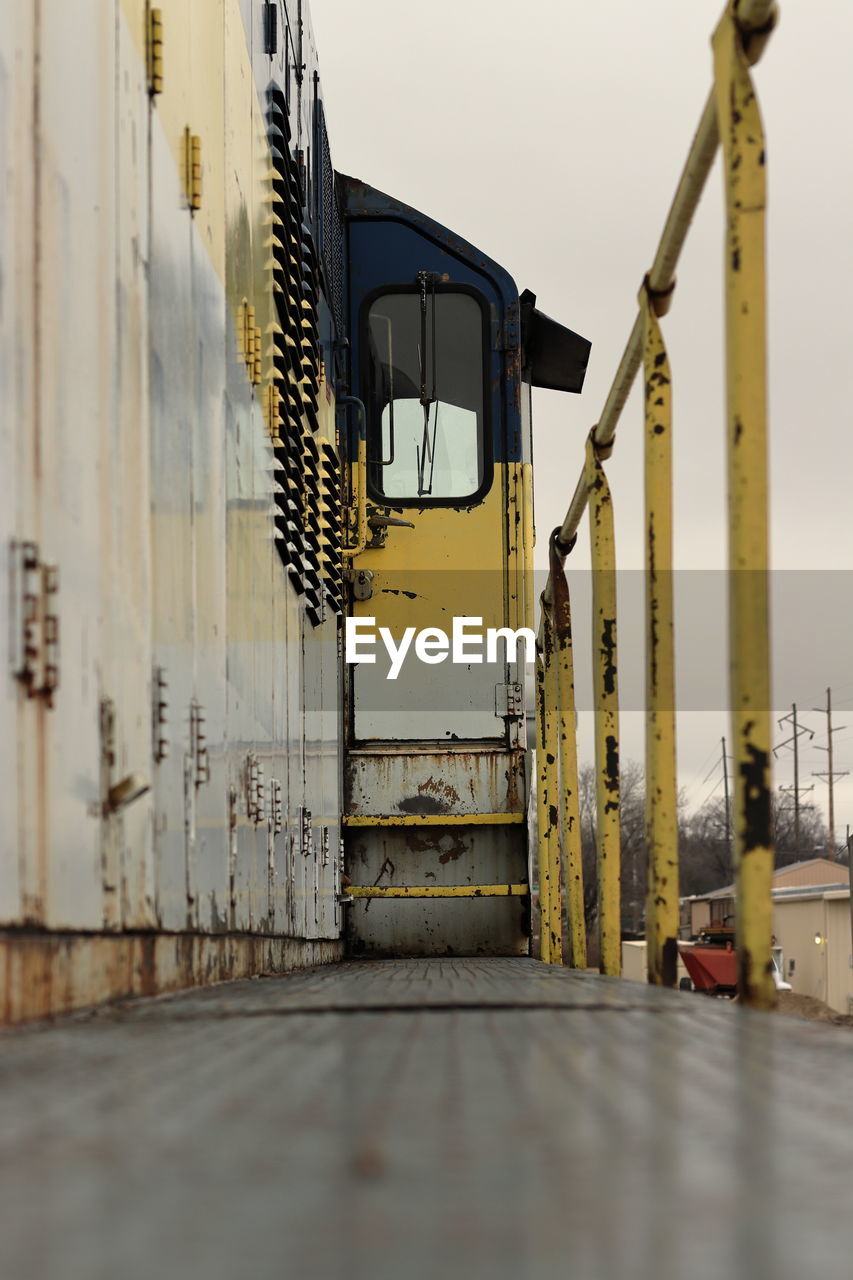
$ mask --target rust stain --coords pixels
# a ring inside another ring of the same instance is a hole
[[[419,794],[430,793],[441,797],[451,804],[458,804],[460,800],[459,794],[452,785],[440,779],[436,781],[432,776],[423,783],[418,786],[418,790]]]

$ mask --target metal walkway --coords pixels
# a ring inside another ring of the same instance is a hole
[[[6,1033],[0,1039],[0,1270],[5,1280],[169,1280],[173,1277],[391,1280],[448,1277],[530,1280],[561,1275],[576,1280],[811,1280],[849,1276],[853,1246],[853,1037],[848,1029],[817,1026],[678,993],[577,973],[525,960],[432,960],[348,964],[135,1004]]]

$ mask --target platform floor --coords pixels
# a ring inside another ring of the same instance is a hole
[[[853,1271],[853,1031],[741,1010],[724,1002],[554,969],[524,959],[352,963],[131,1004],[0,1035],[0,1272],[5,1280],[243,1280],[418,1280],[422,1278],[620,1280],[847,1280]]]

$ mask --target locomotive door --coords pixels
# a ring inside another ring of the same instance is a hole
[[[502,269],[422,215],[351,179],[343,181],[349,253],[351,395],[365,405],[366,461],[353,467],[353,488],[367,499],[366,545],[352,560],[348,625],[360,624],[359,661],[347,663],[349,706],[345,778],[345,862],[354,900],[347,908],[348,949],[359,954],[524,954],[528,948],[529,912],[522,701],[523,668],[500,640],[489,655],[487,632],[528,625],[523,577],[530,502],[525,507],[521,434],[519,302],[515,285]],[[355,410],[350,403],[349,457],[356,459]],[[379,628],[390,638],[398,659],[393,660]]]
[[[516,547],[508,542],[507,418],[505,352],[508,323],[517,322],[517,294],[503,273],[471,258],[460,243],[441,243],[414,213],[411,219],[374,217],[349,221],[353,386],[366,411],[368,542],[352,563],[355,575],[351,615],[361,625],[349,665],[351,743],[491,744],[493,748],[517,745],[519,709],[506,690],[524,678],[513,668],[511,682],[503,640],[487,645],[488,630],[520,626],[523,603],[515,589]]]
[[[520,296],[502,267],[422,214],[353,179],[342,179],[349,257],[350,369],[348,442],[354,493],[367,499],[352,564],[347,626],[361,628],[360,645],[347,656],[349,703],[345,773],[345,862],[352,900],[347,907],[347,945],[354,954],[524,954],[528,949],[530,906],[527,852],[524,693],[527,644],[494,633],[532,631],[532,494],[528,384],[580,391],[589,343],[535,311],[533,294]],[[355,440],[353,398],[364,406],[365,448]]]

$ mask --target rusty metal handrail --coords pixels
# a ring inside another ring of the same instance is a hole
[[[678,856],[674,644],[672,585],[672,429],[670,365],[658,320],[669,308],[677,262],[718,146],[722,143],[726,212],[725,272],[731,716],[736,758],[738,991],[745,1004],[769,1008],[775,999],[770,969],[772,867],[770,736],[765,279],[765,136],[750,69],[759,57],[778,16],[772,0],[730,0],[713,35],[714,87],[696,134],[652,266],[640,289],[638,315],[599,420],[587,437],[585,465],[563,524],[553,535],[537,648],[538,731],[537,766],[542,960],[562,963],[562,871],[576,854],[577,765],[571,667],[567,662],[561,687],[557,674],[555,601],[563,597],[569,638],[571,621],[564,565],[585,510],[589,507],[593,586],[593,642],[595,674],[596,837],[600,968],[604,974],[619,974],[620,870],[621,863],[616,573],[612,496],[602,464],[611,454],[618,420],[642,361],[644,368],[644,482],[646,534],[646,818],[649,874],[646,919],[649,981],[667,986],[675,983],[678,933]],[[573,964],[582,948],[572,947]]]
[[[662,300],[669,299],[675,284],[675,271],[687,234],[700,200],[719,145],[715,91],[711,89],[671,205],[651,269],[647,278],[649,291]],[[643,323],[642,314],[638,312],[622,357],[594,432],[595,443],[601,447],[612,443],[620,416],[632,388],[642,357]],[[748,52],[751,65],[758,61],[777,16],[776,0],[742,0],[737,7],[738,23],[742,31],[751,36]],[[578,528],[587,504],[585,473],[582,469],[575,491],[560,529],[559,542],[567,546]],[[546,604],[551,602],[551,578],[549,574],[544,593]],[[664,313],[665,305],[657,307],[659,315]]]

